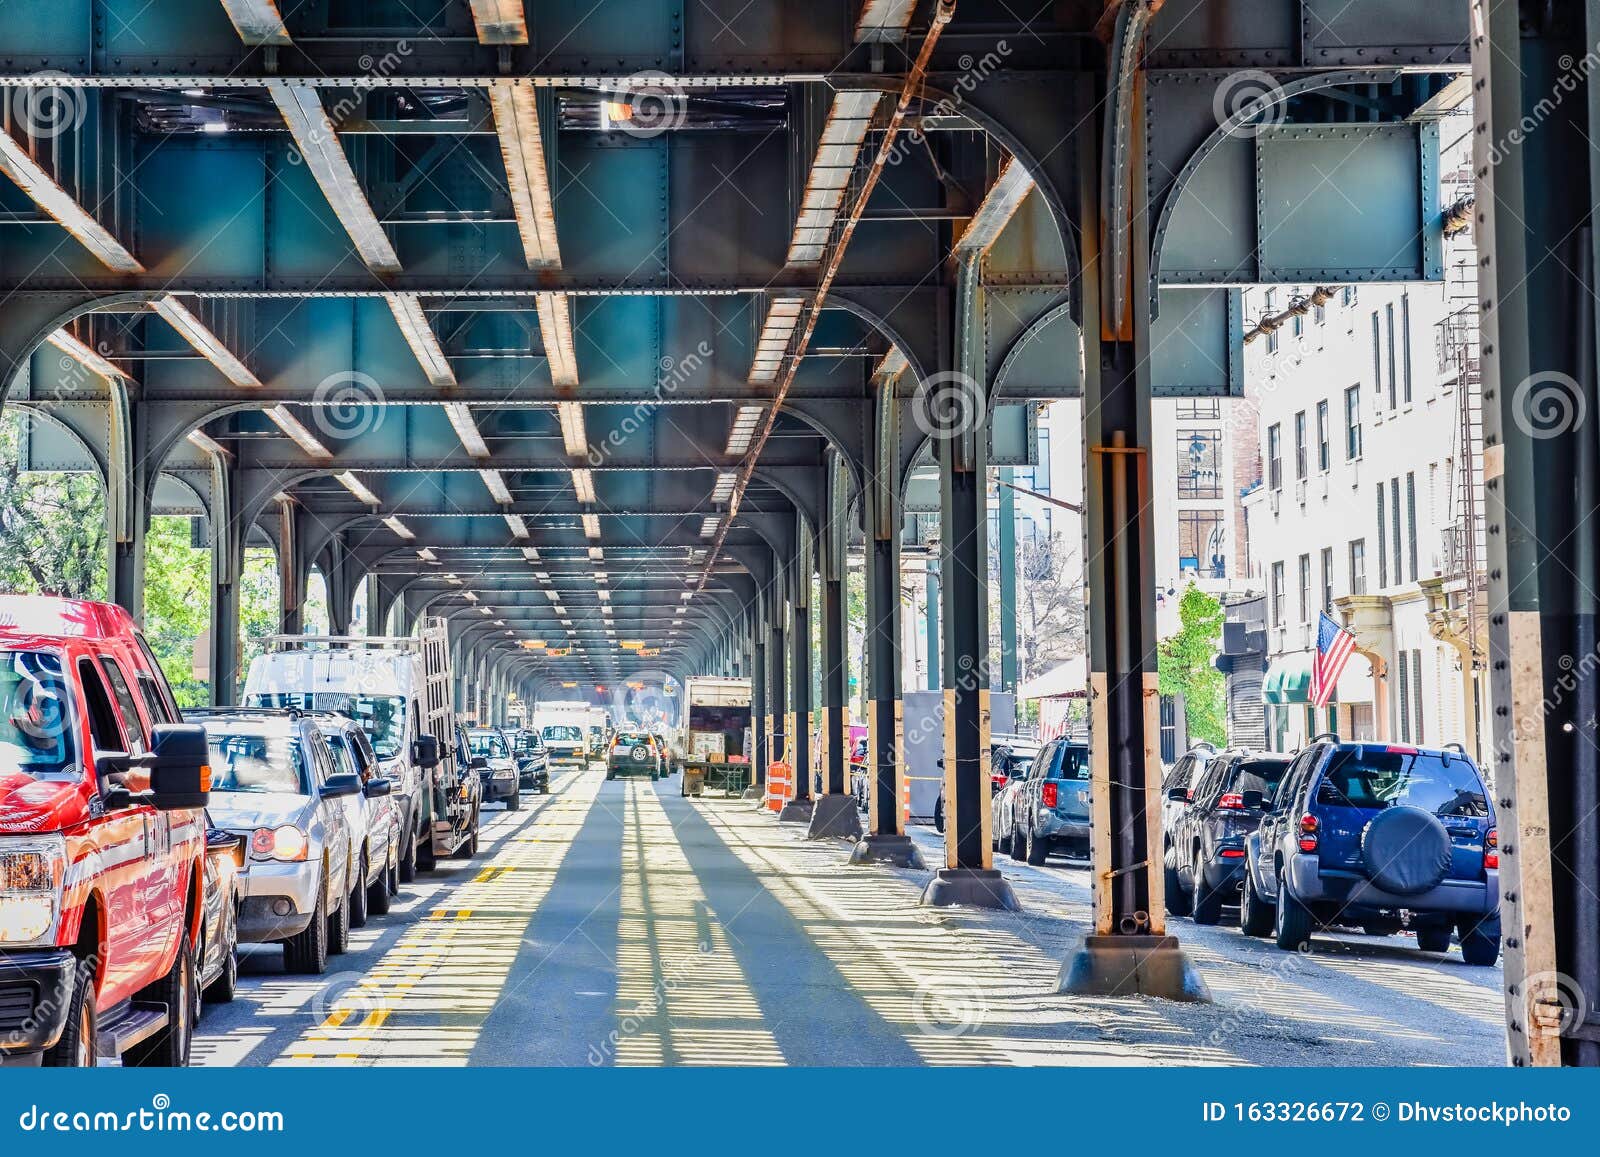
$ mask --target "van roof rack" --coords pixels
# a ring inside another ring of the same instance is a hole
[[[271,648],[285,650],[301,647],[319,646],[332,650],[336,645],[342,649],[372,648],[376,649],[391,648],[402,649],[417,648],[421,643],[416,636],[349,636],[280,634],[264,636],[262,641]]]

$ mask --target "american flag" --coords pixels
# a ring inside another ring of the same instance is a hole
[[[1324,708],[1331,701],[1340,676],[1354,649],[1356,640],[1354,634],[1339,626],[1325,613],[1319,612],[1316,653],[1312,668],[1311,699],[1313,707]]]

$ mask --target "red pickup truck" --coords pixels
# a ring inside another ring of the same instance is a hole
[[[127,611],[114,605],[43,597],[0,595],[0,1064],[94,1065],[100,1056],[119,1055],[125,1064],[186,1065],[197,1007],[195,947],[203,913],[204,809],[210,778],[203,728],[182,723],[168,684]]]

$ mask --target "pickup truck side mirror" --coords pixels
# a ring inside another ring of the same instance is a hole
[[[421,768],[428,769],[436,767],[440,761],[438,741],[435,736],[420,736],[412,742],[412,761]]]
[[[322,798],[331,798],[344,797],[359,794],[363,789],[358,775],[352,774],[340,774],[329,777],[321,789],[320,794]]]
[[[362,791],[366,798],[376,798],[388,796],[392,793],[392,781],[386,778],[375,778],[370,780],[363,786]]]
[[[1167,792],[1167,799],[1174,802],[1183,803],[1188,802],[1188,794],[1187,789],[1180,787],[1174,787]]]
[[[1249,810],[1260,810],[1264,804],[1264,793],[1259,790],[1248,790],[1242,793],[1242,806]]]
[[[148,801],[156,808],[163,811],[201,809],[207,805],[212,781],[205,729],[198,724],[164,723],[153,725],[150,754],[144,758],[150,769],[151,788]]]

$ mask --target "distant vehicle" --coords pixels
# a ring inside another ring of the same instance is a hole
[[[1003,813],[996,838],[1014,859],[1042,866],[1052,851],[1088,858],[1090,834],[1090,753],[1086,742],[1078,739],[1058,738],[1047,741],[1027,764],[1026,772],[1019,778],[1011,780],[1002,795]]]
[[[550,754],[551,761],[586,767],[589,758],[600,758],[604,751],[604,734],[609,718],[609,710],[581,700],[568,701],[545,701],[535,704],[532,727],[539,732],[549,747],[551,736],[549,729],[553,726],[574,728],[578,745],[575,751],[564,737],[558,748],[552,747]],[[595,729],[599,729],[599,742],[595,736]]]
[[[212,772],[211,817],[219,827],[249,839],[249,855],[244,873],[244,901],[239,919],[239,938],[245,943],[282,943],[287,971],[317,975],[325,971],[328,955],[344,953],[348,945],[353,890],[360,884],[358,854],[346,801],[364,792],[358,775],[340,772],[319,726],[299,711],[249,708],[213,708],[189,713],[205,726]]]
[[[476,815],[472,801],[463,796],[451,742],[454,719],[448,636],[442,619],[426,619],[416,637],[322,636],[272,636],[267,642],[275,649],[253,660],[245,683],[244,704],[257,707],[286,707],[340,713],[362,724],[400,803],[402,834],[399,863],[401,881],[410,882],[419,868],[426,871],[476,835]]]
[[[1248,935],[1271,935],[1282,949],[1300,949],[1316,928],[1336,924],[1358,925],[1377,935],[1410,928],[1423,951],[1447,952],[1454,928],[1468,965],[1493,965],[1500,950],[1498,851],[1494,809],[1477,766],[1460,750],[1340,741],[1337,736],[1319,736],[1293,757],[1258,828],[1248,839],[1240,924]],[[1244,805],[1257,807],[1265,801],[1247,791]]]
[[[501,802],[511,811],[520,810],[520,772],[509,739],[498,727],[469,728],[467,735],[471,756],[483,760],[484,765],[480,771],[484,802]]]
[[[736,785],[741,788],[748,783],[749,764],[734,761],[733,757],[744,757],[747,750],[747,734],[751,726],[752,683],[750,679],[712,676],[690,676],[684,683],[684,713],[679,727],[666,747],[676,751],[678,769],[694,765],[705,774],[707,787],[721,786],[725,791]]]
[[[1202,741],[1197,743],[1177,759],[1164,775],[1162,783],[1162,812],[1164,832],[1173,832],[1188,805],[1188,794],[1193,785],[1193,781],[1217,753],[1215,747],[1209,743]]]
[[[197,979],[196,994],[213,1003],[228,1003],[236,996],[238,975],[238,915],[242,900],[240,873],[245,865],[246,847],[244,837],[216,827],[207,813],[203,906],[199,943],[195,956]]]
[[[580,768],[587,768],[587,749],[585,736],[581,725],[568,723],[557,723],[544,725],[541,730],[541,740],[546,750],[548,764]]]
[[[520,785],[523,789],[537,791],[546,795],[549,791],[549,778],[548,755],[541,736],[537,731],[522,728],[511,735],[514,756],[518,763]]]
[[[1274,794],[1289,763],[1289,756],[1233,749],[1213,757],[1193,779],[1191,788],[1173,787],[1172,792],[1183,792],[1186,806],[1165,838],[1165,887],[1167,911],[1175,915],[1189,915],[1199,924],[1217,924],[1225,904],[1236,903],[1243,885],[1247,837],[1262,823],[1262,802]]]
[[[175,1066],[188,1064],[198,988],[195,940],[204,901],[207,757],[204,732],[180,721],[170,687],[128,612],[112,604],[0,594],[0,986],[0,1065],[94,1066],[101,1055],[119,1055],[125,1065]]]
[[[607,758],[606,779],[611,780],[620,775],[647,775],[653,782],[661,777],[662,754],[654,737],[644,731],[620,731],[614,736]]]
[[[362,726],[350,717],[318,712],[309,716],[320,728],[334,757],[336,774],[358,776],[364,791],[358,796],[347,797],[345,806],[358,853],[358,884],[351,890],[351,927],[364,927],[370,912],[386,915],[399,888],[399,853],[401,825],[392,791],[393,783],[383,776],[376,755]],[[373,786],[379,782],[389,785],[387,791]]]
[[[864,811],[868,810],[870,798],[870,770],[868,758],[868,740],[864,735],[853,742],[849,760],[851,790],[858,809]]]
[[[1007,847],[1012,824],[1009,799],[1002,819],[1000,809],[1001,798],[1010,785],[1024,779],[1039,749],[1039,742],[1029,737],[1005,735],[991,736],[991,791],[992,834],[995,850],[1002,850]],[[944,788],[941,783],[934,808],[934,824],[937,831],[943,833],[945,822]],[[942,758],[937,765],[943,767]]]

